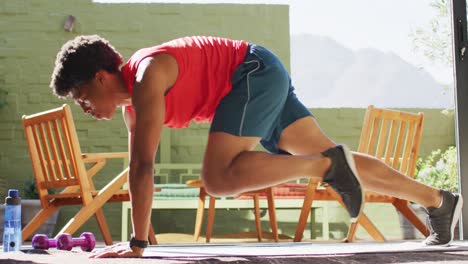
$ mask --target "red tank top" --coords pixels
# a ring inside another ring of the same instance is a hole
[[[130,93],[131,93],[135,81],[135,77],[139,63],[145,58],[156,54],[165,53],[171,55],[176,59],[179,71],[176,82],[165,96],[165,125],[174,128],[187,127],[192,119],[197,122],[210,122],[220,101],[232,89],[231,79],[238,65],[242,63],[249,43],[241,40],[233,40],[216,37],[204,37],[196,36],[176,39],[157,46],[141,49],[134,53],[125,65],[121,69],[124,80]],[[132,112],[132,106],[126,106]]]

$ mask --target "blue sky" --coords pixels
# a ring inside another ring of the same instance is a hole
[[[427,27],[431,18],[435,16],[435,12],[430,6],[430,0],[357,0],[350,1],[342,0],[232,0],[228,1],[214,0],[136,0],[132,1],[126,0],[98,0],[95,2],[154,2],[177,3],[232,3],[255,4],[261,3],[274,4],[288,4],[290,8],[290,30],[291,34],[307,33],[327,36],[333,38],[342,45],[354,50],[365,48],[373,48],[384,51],[392,51],[405,60],[416,66],[425,68],[438,81],[445,84],[452,82],[452,69],[444,65],[436,65],[426,59],[420,54],[415,54],[409,34],[418,27]]]

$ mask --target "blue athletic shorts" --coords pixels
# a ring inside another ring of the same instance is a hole
[[[224,132],[238,136],[260,137],[262,146],[267,150],[273,153],[285,153],[278,149],[277,145],[283,130],[298,119],[313,115],[297,98],[288,73],[280,61],[272,52],[258,45],[250,44],[243,63],[238,66],[231,80],[232,84],[232,89],[221,101],[217,108],[211,125],[210,132]]]

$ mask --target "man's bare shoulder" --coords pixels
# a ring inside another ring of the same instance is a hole
[[[168,54],[163,53],[152,56],[143,59],[140,63],[136,75],[136,82],[143,82],[145,78],[147,80],[154,81],[155,79],[167,89],[173,86],[177,79],[179,73],[177,60],[173,56]]]

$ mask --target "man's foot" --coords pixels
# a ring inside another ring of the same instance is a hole
[[[351,222],[355,222],[362,210],[363,206],[362,206],[364,199],[364,193],[362,189],[352,155],[349,149],[344,145],[338,145],[335,147],[329,149],[322,153],[322,155],[331,158],[331,164],[330,168],[323,178],[323,182],[327,184],[335,190],[341,197],[351,218]]]
[[[463,204],[463,200],[460,194],[451,193],[447,191],[441,190],[442,198],[442,204],[440,208],[427,208],[428,213],[427,222],[428,227],[430,230],[430,234],[423,242],[424,245],[429,246],[448,246],[453,240],[455,227],[460,217]]]

